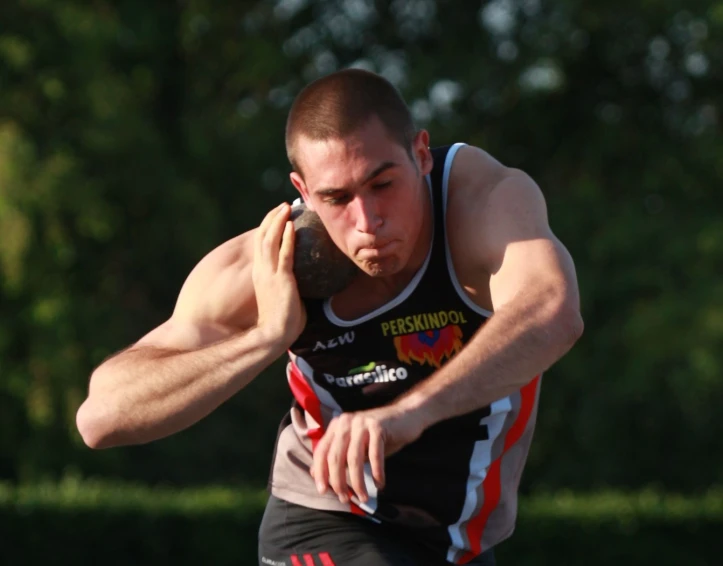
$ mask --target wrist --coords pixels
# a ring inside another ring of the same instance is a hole
[[[438,414],[432,398],[422,392],[413,390],[398,400],[395,404],[401,412],[413,418],[421,429],[425,430],[443,419]]]
[[[284,335],[284,333],[266,326],[257,326],[252,330],[256,335],[260,347],[270,352],[274,357],[278,357],[284,354],[295,341]]]

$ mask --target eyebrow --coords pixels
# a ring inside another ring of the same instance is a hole
[[[362,182],[362,184],[366,184],[380,174],[399,165],[395,162],[389,161],[385,161],[371,172]],[[342,192],[349,189],[346,187],[335,188],[331,187],[329,188],[323,188],[313,191],[317,194],[323,196],[328,196],[338,192]]]

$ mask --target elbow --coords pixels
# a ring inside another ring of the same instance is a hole
[[[90,395],[79,408],[76,414],[76,427],[84,443],[91,449],[101,449],[114,447],[120,444],[117,441],[120,428],[119,411],[113,409],[113,405],[107,398]]]
[[[109,440],[112,427],[109,422],[111,420],[103,409],[96,403],[88,398],[79,408],[76,415],[76,427],[84,443],[91,449],[99,449],[108,448],[112,446]]]
[[[563,302],[555,309],[554,324],[556,338],[564,354],[569,351],[582,336],[584,332],[584,322],[578,306]]]

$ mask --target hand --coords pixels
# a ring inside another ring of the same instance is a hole
[[[296,340],[303,330],[306,323],[306,314],[299,295],[293,272],[294,242],[294,224],[289,220],[290,206],[284,203],[268,213],[256,231],[254,246],[254,259],[252,269],[252,278],[255,290],[258,312],[257,327],[267,332],[271,339],[286,349]]]
[[[384,459],[418,438],[425,429],[416,411],[405,411],[392,405],[354,413],[344,413],[332,420],[328,428],[314,450],[311,474],[315,480],[319,493],[323,494],[329,485],[343,504],[349,501],[349,484],[354,493],[361,502],[369,500],[364,478],[364,466],[366,462],[370,463],[373,478],[377,487],[381,489],[385,483]]]

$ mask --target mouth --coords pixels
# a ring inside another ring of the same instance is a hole
[[[362,247],[357,253],[357,257],[362,260],[374,260],[389,254],[393,249],[395,245],[394,240],[386,243]]]

